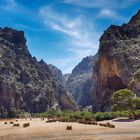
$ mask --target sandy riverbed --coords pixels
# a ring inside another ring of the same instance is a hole
[[[36,119],[30,120],[20,119],[16,123],[20,123],[20,127],[13,127],[13,125],[8,123],[8,124],[4,124],[5,119],[0,121],[0,140],[140,140],[140,120],[137,120],[129,122],[125,121],[126,122],[106,121],[115,124],[116,128],[108,128],[102,127],[98,125],[87,125],[76,123],[67,123],[59,122],[49,123],[45,123],[45,120]],[[22,128],[23,123],[27,123],[28,122],[30,123],[30,127],[26,128]],[[72,125],[72,130],[70,131],[66,130],[66,125]],[[11,121],[7,120],[7,122]]]

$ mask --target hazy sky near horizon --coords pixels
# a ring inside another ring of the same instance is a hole
[[[96,54],[98,50],[99,42],[100,37],[107,28],[112,24],[120,25],[129,21],[132,16],[139,10],[140,6],[140,0],[0,0],[0,10],[1,8],[0,17],[0,26],[3,27],[8,26],[19,30],[23,30],[27,39],[27,43],[30,53],[38,59],[38,60],[43,59],[46,63],[55,65],[64,73],[70,73],[73,68],[81,61],[83,57]]]

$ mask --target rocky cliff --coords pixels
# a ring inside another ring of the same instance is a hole
[[[52,73],[53,77],[63,85],[65,86],[65,78],[64,78],[62,73],[61,70],[58,69],[58,68],[51,64],[48,65],[50,70]]]
[[[110,110],[111,98],[113,92],[119,89],[130,87],[128,86],[131,85],[132,90],[136,91],[137,95],[140,93],[140,82],[139,84],[140,79],[135,77],[136,73],[140,67],[140,11],[138,11],[138,12],[127,24],[123,24],[122,26],[111,25],[104,33],[101,37],[100,40],[100,44],[98,53],[99,57],[99,59],[96,64],[94,69],[93,76],[94,81],[93,96],[93,111],[105,111]]]
[[[73,70],[72,73],[68,78],[66,84],[68,90],[70,94],[77,104],[83,108],[83,107],[88,106],[92,104],[92,91],[93,81],[92,77],[93,65],[97,59],[97,55],[93,56],[89,56],[84,58],[83,59]]]
[[[76,108],[75,106],[68,96],[66,91],[62,84],[60,84],[57,80],[53,78],[52,74],[47,64],[42,60],[38,62],[35,57],[32,57],[27,48],[26,44],[26,40],[24,36],[24,32],[23,31],[19,31],[9,28],[3,28],[5,29],[0,28],[0,107],[4,107],[6,109],[15,108],[24,109],[25,111],[32,112],[44,112],[51,107],[57,104],[61,109],[68,109],[75,110]]]
[[[71,74],[69,73],[67,74],[65,74],[63,75],[65,84],[65,86],[68,79]]]

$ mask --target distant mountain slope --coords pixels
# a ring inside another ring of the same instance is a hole
[[[123,24],[122,26],[111,25],[104,33],[101,37],[100,40],[100,44],[98,53],[99,57],[99,59],[96,64],[94,69],[93,76],[94,74],[93,80],[94,78],[93,99],[94,99],[93,104],[93,111],[106,111],[110,110],[112,93],[119,89],[132,87],[130,88],[138,95],[140,95],[140,79],[139,75],[140,63],[140,11],[138,11],[138,13],[134,16],[132,18],[127,24]]]
[[[65,74],[63,75],[65,83],[65,85],[68,79],[71,74],[69,73],[70,74]]]
[[[65,85],[65,80],[62,74],[61,70],[58,69],[58,68],[51,64],[48,65],[48,66],[53,75],[61,84]]]
[[[83,59],[73,70],[72,73],[68,78],[66,83],[67,89],[77,104],[83,108],[84,107],[92,104],[92,89],[93,83],[92,78],[93,66],[97,59],[97,55],[93,56],[89,56],[84,58]]]
[[[51,72],[48,66],[43,60],[39,62],[37,61],[35,57],[32,57],[27,48],[26,44],[26,40],[24,36],[24,32],[9,28],[5,27],[7,28],[2,29],[1,27],[0,32],[0,107],[2,107],[7,110],[13,108],[15,108],[24,109],[25,111],[37,113],[35,112],[44,112],[48,109],[56,104],[62,109],[67,109],[74,110],[77,108],[76,107],[70,99],[68,95],[66,90],[61,83],[60,83],[53,77]]]

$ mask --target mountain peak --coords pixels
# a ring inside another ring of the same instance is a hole
[[[0,32],[0,38],[8,41],[8,42],[13,44],[17,46],[21,45],[21,44],[25,46],[26,44],[26,40],[24,34],[24,32],[23,31],[19,31],[11,28],[6,27],[2,29],[1,27]]]
[[[140,25],[140,8],[137,13],[132,17],[129,23],[130,24],[136,25]]]

